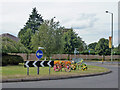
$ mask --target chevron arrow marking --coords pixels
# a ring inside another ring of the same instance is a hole
[[[51,66],[50,64],[51,60],[47,63],[49,66],[50,68]]]
[[[34,67],[37,67],[36,64],[37,61],[36,61],[33,63]]]
[[[43,61],[39,64],[43,67],[44,67],[43,63],[45,62]]]
[[[25,63],[26,67],[30,67],[28,65],[29,61],[28,61]]]

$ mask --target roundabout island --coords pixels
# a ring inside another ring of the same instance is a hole
[[[63,68],[62,67],[60,71],[55,71],[55,67],[51,67],[50,70],[51,68],[51,72],[49,75],[49,67],[40,67],[40,71],[38,76],[36,73],[37,73],[37,68],[33,67],[32,67],[29,69],[30,73],[30,75],[26,75],[26,73],[27,69],[23,67],[23,64],[19,64],[21,65],[14,66],[10,66],[2,67],[3,72],[2,75],[2,82],[19,82],[23,81],[21,82],[28,81],[34,81],[49,80],[64,79],[72,78],[83,77],[87,77],[99,75],[107,74],[111,72],[109,69],[102,67],[90,65],[87,65],[87,69],[85,70],[84,71],[81,66],[81,70],[80,68],[76,68],[75,70],[71,70],[70,72],[65,72],[67,71]],[[10,73],[11,72],[13,73]]]

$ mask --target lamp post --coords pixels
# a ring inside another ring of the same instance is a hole
[[[111,44],[112,48],[111,46],[111,63],[112,61],[112,54],[113,42],[113,13],[112,13],[108,11],[105,12],[111,14],[111,38],[112,38],[111,42],[112,40]]]
[[[75,48],[74,51],[74,56],[76,60],[76,58],[77,48]]]

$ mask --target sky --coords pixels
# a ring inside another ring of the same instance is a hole
[[[55,21],[59,21],[61,26],[63,26],[67,28],[73,28],[76,33],[84,40],[87,45],[94,42],[99,42],[97,41],[101,38],[104,38],[109,39],[109,37],[111,34],[111,14],[107,13],[104,12],[107,10],[115,15],[114,16],[114,26],[113,43],[116,47],[118,44],[118,1],[116,0],[101,0],[96,2],[95,0],[71,0],[59,0],[61,1],[55,0],[44,0],[46,1],[40,0],[41,1],[35,0],[1,0],[0,3],[0,34],[5,33],[9,33],[13,35],[17,36],[19,31],[23,28],[31,13],[33,8],[36,7],[37,10],[39,14],[43,15],[43,19],[50,19],[56,16]]]

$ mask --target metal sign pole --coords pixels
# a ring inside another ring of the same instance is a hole
[[[102,54],[102,65],[103,63],[103,59],[104,59]]]
[[[49,76],[50,74],[50,65],[49,67]]]
[[[50,69],[51,67],[49,65],[49,76],[50,74]],[[50,60],[51,62],[51,58],[50,56]]]
[[[27,75],[29,75],[29,67],[27,67]]]
[[[39,76],[39,66],[37,69],[37,73]],[[40,60],[39,58],[38,61]]]
[[[90,61],[90,49],[89,51],[89,54],[88,57]]]
[[[41,57],[42,59],[43,53],[40,49],[45,49],[42,47],[38,47],[38,52],[37,50],[36,55],[38,59],[39,62],[40,60]],[[37,73],[39,76],[39,67],[37,67]]]
[[[37,73],[39,76],[39,66],[37,69]]]

